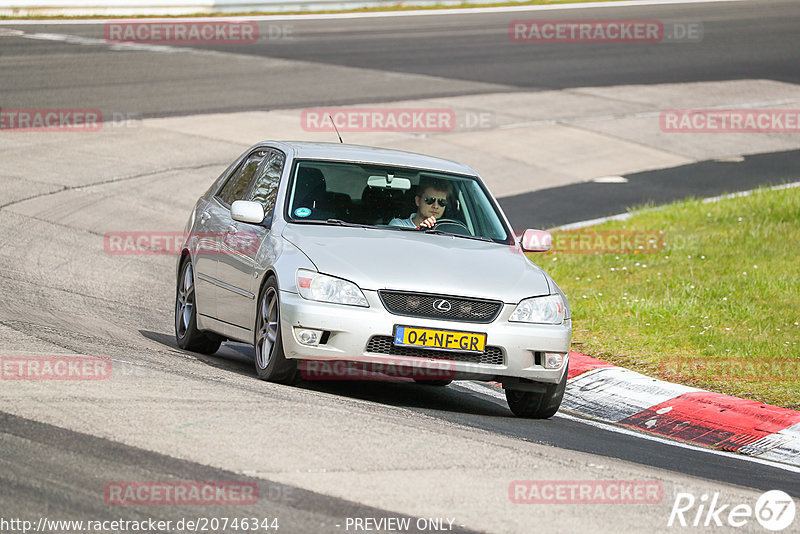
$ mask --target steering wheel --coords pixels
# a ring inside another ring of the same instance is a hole
[[[441,230],[440,226],[454,226],[458,230],[463,230],[464,232],[449,230],[446,229],[442,230],[448,232],[463,235],[472,235],[468,227],[462,222],[458,220],[454,219],[443,218],[436,221],[432,229]]]

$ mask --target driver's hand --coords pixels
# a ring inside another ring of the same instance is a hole
[[[436,223],[436,218],[434,217],[430,217],[421,222],[419,228],[433,228],[433,227]]]

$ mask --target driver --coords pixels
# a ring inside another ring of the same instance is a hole
[[[394,226],[418,228],[432,228],[443,215],[446,208],[451,191],[451,186],[447,183],[441,180],[432,179],[428,180],[420,181],[415,198],[415,202],[418,210],[405,219],[394,218],[389,223],[390,226]]]

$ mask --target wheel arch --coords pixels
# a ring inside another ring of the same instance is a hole
[[[177,259],[176,264],[176,277],[180,276],[180,272],[182,268],[184,263],[187,259],[187,258],[191,259],[191,254],[188,248],[184,248],[180,253]]]

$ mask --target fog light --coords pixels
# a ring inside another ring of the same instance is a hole
[[[559,353],[545,353],[545,357],[544,366],[547,369],[556,369],[560,368],[563,364],[566,355]]]
[[[322,332],[317,330],[306,329],[302,329],[296,328],[295,330],[296,336],[300,343],[306,345],[315,346],[319,344],[322,336]]]

